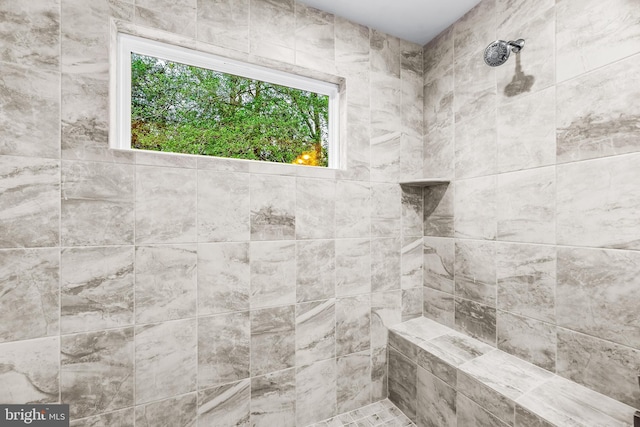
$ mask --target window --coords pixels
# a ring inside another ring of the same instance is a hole
[[[338,88],[336,84],[321,81],[124,34],[118,34],[116,117],[117,137],[112,139],[112,148],[150,150],[319,166],[338,167]]]

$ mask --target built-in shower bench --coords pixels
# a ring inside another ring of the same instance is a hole
[[[436,322],[422,317],[396,325],[389,330],[388,376],[389,398],[420,427],[429,426],[481,426],[546,427],[550,426],[593,427],[605,427],[632,426],[635,409],[625,404],[568,380]]]

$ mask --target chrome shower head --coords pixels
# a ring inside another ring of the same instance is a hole
[[[497,40],[492,43],[485,49],[484,56],[484,60],[486,64],[492,67],[496,67],[505,63],[508,59],[511,51],[518,53],[524,47],[525,41],[524,39],[519,39],[515,41],[509,41]]]

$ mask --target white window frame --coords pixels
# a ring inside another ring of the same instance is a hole
[[[226,73],[328,96],[329,100],[328,113],[329,118],[328,127],[328,168],[338,169],[340,156],[339,137],[339,85],[318,80],[227,58],[220,56],[122,33],[117,33],[116,70],[116,106],[115,111],[116,131],[110,140],[110,146],[115,149],[132,150],[131,145],[131,53],[155,57],[184,64]]]

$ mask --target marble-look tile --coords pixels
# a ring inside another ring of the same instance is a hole
[[[513,425],[513,414],[515,409],[513,399],[507,397],[478,380],[473,376],[460,371],[457,376],[456,386],[459,391],[482,408],[495,416],[502,421],[509,425]]]
[[[528,0],[529,6],[537,9],[538,15],[534,14],[529,15],[526,22],[514,20],[498,27],[498,34],[510,35],[514,38],[521,38],[525,40],[525,48],[517,54],[512,55],[511,60],[503,66],[496,68],[496,75],[498,94],[500,101],[508,101],[555,85],[556,59],[554,52],[556,37],[556,31],[555,8],[549,7],[549,0],[543,0],[542,4],[538,5]],[[517,10],[520,6],[514,5],[509,10]],[[519,11],[525,11],[527,7],[522,7]],[[543,14],[539,12],[547,9]],[[524,0],[519,0],[522,4]]]
[[[368,239],[339,239],[335,241],[335,256],[336,292],[336,296],[340,297],[359,294],[370,293],[371,289],[371,241]]]
[[[296,211],[295,230],[297,239],[314,239],[333,238],[335,234],[335,181],[309,178],[297,178],[296,189]]]
[[[555,164],[556,154],[555,115],[556,95],[555,88],[550,88],[499,106],[498,110],[497,135],[497,172],[505,172]]]
[[[453,73],[450,69],[435,80],[427,81],[423,88],[424,92],[424,102],[423,106],[424,118],[424,131],[427,133],[433,133],[453,125],[454,123],[454,78]]]
[[[251,425],[257,427],[271,427],[276,425],[283,427],[295,427],[296,397],[296,388],[295,369],[292,368],[287,370],[272,373],[259,377],[255,377],[251,379]]]
[[[3,314],[3,320],[0,324],[0,342],[22,340],[57,335],[59,330],[59,249],[16,249],[14,250],[0,250],[0,310]]]
[[[60,196],[60,162],[46,159],[8,156],[0,156],[0,247],[5,248],[32,247],[46,247],[57,246],[59,242]],[[30,224],[26,228],[23,224]]]
[[[401,201],[402,208],[401,215],[401,219],[402,225],[401,230],[403,237],[414,236],[423,236],[423,231],[424,205],[422,188],[416,187],[402,186]]]
[[[407,133],[402,133],[400,140],[400,171],[397,179],[401,181],[419,179],[424,177],[423,173],[424,169],[423,165],[424,149],[422,131],[419,135],[416,131],[414,135]],[[422,119],[420,119],[420,123],[422,123]]]
[[[437,321],[442,324],[451,327],[453,327],[455,323],[454,317],[455,313],[455,305],[454,296],[450,293],[443,292],[426,287],[423,287],[423,316],[430,319]]]
[[[423,192],[424,196],[424,219],[423,228],[425,236],[448,237],[453,237],[454,233],[454,189],[455,185],[451,183],[431,186],[424,188]]]
[[[401,290],[376,293],[371,294],[371,347],[376,349],[387,345],[387,332],[388,328],[401,322]]]
[[[448,126],[425,134],[423,150],[424,154],[423,163],[423,176],[433,178],[452,178],[455,172],[454,163],[455,156],[454,137],[454,126]]]
[[[518,357],[552,372],[555,372],[556,358],[556,326],[533,319],[519,316],[498,310],[497,315],[497,344],[499,349]]]
[[[417,372],[417,424],[424,427],[452,426],[456,424],[456,400],[457,394],[456,390],[419,366]]]
[[[137,0],[135,3],[135,24],[173,33],[192,38],[196,38],[196,0],[181,0],[172,2],[153,0]]]
[[[488,0],[481,2],[472,9],[453,25],[454,51],[454,55],[456,60],[474,53],[476,53],[485,48],[488,43],[496,38],[495,24],[496,8],[496,0]]]
[[[222,385],[198,392],[198,425],[207,426],[212,425],[246,427],[250,427],[251,380],[246,379],[238,382]]]
[[[197,291],[196,274],[197,253],[195,245],[164,245],[162,246],[141,246],[136,248],[135,298],[136,302],[136,323],[147,323],[178,319],[195,316],[196,312],[196,295]]]
[[[81,418],[132,406],[134,402],[134,339],[133,328],[104,331],[62,336],[60,342],[61,362],[60,383],[61,391],[60,398],[62,402],[70,402],[70,415],[72,419]]]
[[[417,378],[417,365],[392,347],[388,349],[389,377],[388,381],[389,393],[389,399],[405,414],[414,421],[416,420]]]
[[[496,197],[496,176],[487,176],[489,177],[474,178],[466,180],[461,180],[456,182],[455,200],[454,204],[455,216],[454,224],[456,237],[492,240],[496,238],[497,226]]]
[[[60,74],[53,72],[43,72],[3,63],[0,67],[0,125],[3,130],[0,140],[0,154],[52,158],[60,158]],[[13,45],[5,43],[0,57],[11,50]],[[5,2],[0,7],[10,4]],[[4,33],[0,27],[0,34]],[[0,10],[0,16],[4,16]]]
[[[378,130],[379,135],[373,134],[371,138],[371,177],[372,181],[378,181],[389,182],[398,181],[400,176],[401,132],[397,131],[390,131]],[[381,118],[379,122],[385,122]]]
[[[487,109],[489,110],[480,114],[455,126],[455,175],[456,179],[490,175],[495,173],[496,167],[497,147],[496,128],[498,122],[495,109]]]
[[[132,324],[134,312],[134,247],[117,247],[92,247],[63,249],[61,253],[60,269],[61,297],[60,329],[63,334],[118,327]]]
[[[294,177],[263,175],[252,175],[250,179],[251,220],[251,240],[274,240],[291,239],[295,237],[296,225],[295,211],[296,205],[296,183]]]
[[[136,388],[136,404],[144,403],[190,392],[196,390],[197,372],[197,331],[195,318],[147,325],[135,327],[135,356],[136,370],[135,374]]]
[[[640,109],[634,101],[640,96],[640,76],[640,57],[636,55],[557,86],[557,162],[568,162],[608,156],[640,151],[640,144],[637,139],[637,123],[640,118]],[[624,91],[616,84],[620,81],[625,81]],[[624,40],[620,39],[614,44],[615,48]],[[640,22],[640,13],[636,13],[639,24]],[[638,42],[640,42],[640,32],[638,32]],[[600,8],[595,3],[593,8]]]
[[[431,237],[423,237],[423,286],[452,294],[454,291],[454,268],[455,250],[454,239]]]
[[[127,409],[85,418],[78,420],[71,420],[70,425],[72,427],[110,427],[114,426],[125,427],[134,427],[135,417],[134,412],[134,408],[127,408]]]
[[[271,242],[251,242],[250,247],[250,305],[252,309],[284,304],[293,304],[296,300],[296,247],[294,241],[275,241]]]
[[[360,352],[337,358],[337,413],[342,413],[360,408],[371,403],[371,379],[370,350]]]
[[[521,26],[541,14],[547,11],[555,5],[555,0],[549,0],[536,1],[528,0],[498,0],[496,3],[496,22],[498,27]]]
[[[587,0],[578,5],[571,2],[558,2],[556,7],[557,23],[557,81],[563,81],[583,73],[616,61],[638,52],[638,44],[640,40],[640,11],[633,2],[626,0],[614,0],[605,4],[596,0]]]
[[[423,48],[423,59],[424,81],[428,82],[441,77],[444,74],[450,72],[453,63],[454,45],[454,27],[451,26],[443,31],[427,44]]]
[[[45,69],[57,71],[60,63],[60,0],[54,0],[49,2],[3,2],[0,6],[0,15],[2,19],[2,26],[0,26],[0,39],[5,41],[0,57],[0,61],[18,64],[36,69]]]
[[[220,172],[204,170],[198,170],[197,198],[198,236],[198,242],[239,241],[245,241],[250,239],[250,181],[249,174]]]
[[[134,236],[134,166],[129,165],[88,162],[63,161],[61,173],[62,183],[61,206],[61,240],[63,246],[83,246],[133,244]]]
[[[397,182],[400,175],[400,155],[402,131],[401,114],[401,82],[399,78],[380,73],[371,73],[371,103],[370,146],[371,180],[377,182]]]
[[[401,320],[404,322],[413,319],[422,317],[423,309],[423,289],[420,287],[417,288],[407,289],[402,289],[401,300]]]
[[[415,362],[419,348],[428,344],[426,343],[434,338],[450,332],[450,328],[423,317],[419,317],[390,327],[389,332],[389,345],[400,351],[406,357]]]
[[[401,289],[413,289],[422,287],[423,283],[423,237],[405,237],[403,240],[403,245],[401,255]]]
[[[296,350],[295,352],[296,366],[307,365],[322,360],[335,357],[336,353],[336,302],[333,298],[328,300],[296,304],[295,335]]]
[[[573,248],[558,248],[558,280],[556,294],[556,308],[558,325],[576,331],[636,348],[640,348],[640,322],[634,302],[640,295],[640,253],[633,251],[621,251]]]
[[[496,281],[495,242],[463,240],[457,240],[455,244],[455,296],[471,300],[492,307],[496,307],[496,296],[497,290]]]
[[[332,358],[309,365],[297,368],[296,373],[296,425],[303,426],[329,418],[336,415],[337,373],[336,359]]]
[[[424,100],[423,87],[424,85],[422,68],[423,64],[421,46],[404,40],[401,40],[401,113],[402,130],[408,135],[415,137],[422,137],[424,131],[423,126],[424,120]]]
[[[490,110],[495,110],[497,98],[495,79],[495,69],[486,65],[480,55],[484,48],[484,46],[474,54],[461,58],[455,60],[454,67],[454,106],[455,120],[456,124]],[[483,41],[484,45],[488,44],[488,41]],[[482,3],[493,3],[491,1]],[[488,38],[485,40],[492,40],[492,38]]]
[[[501,240],[554,244],[556,236],[555,221],[555,179],[556,169],[553,165],[549,167],[540,168],[498,175],[497,184],[497,238]]]
[[[261,56],[279,60],[285,62],[293,63],[295,55],[295,0],[250,0],[250,13],[249,30],[250,52]],[[275,21],[279,25],[273,25]]]
[[[368,236],[370,232],[371,216],[371,195],[370,184],[366,182],[350,181],[338,180],[336,184],[335,218],[336,224],[336,237],[341,238],[354,238]]]
[[[496,309],[488,306],[471,301],[459,298],[455,298],[455,328],[471,336],[491,345],[495,345],[496,341]]]
[[[250,276],[249,243],[215,243],[211,244],[198,244],[198,263],[197,276],[198,290],[198,314],[203,315],[246,310],[250,308]]]
[[[197,180],[195,171],[172,168],[137,166],[136,171],[136,243],[187,243],[196,241],[196,230]],[[181,183],[177,187],[176,183]]]
[[[372,239],[371,244],[371,288],[373,292],[387,291],[401,288],[401,241],[397,238],[385,238],[383,239]]]
[[[516,244],[498,242],[496,249],[496,267],[498,291],[497,296],[497,308],[511,313],[536,319],[546,322],[555,323],[556,285],[556,247],[538,245]]]
[[[125,163],[133,163],[135,153],[113,150],[109,146],[109,102],[109,77],[105,62],[98,71],[92,71],[85,73],[62,73],[61,136],[61,154],[63,159],[94,161],[101,161]],[[105,57],[108,57],[107,49],[104,49]],[[80,37],[84,40],[84,32]],[[99,41],[101,45],[107,41]],[[94,4],[103,2],[90,2]]]
[[[517,427],[554,427],[554,425],[546,421],[542,418],[535,414],[521,407],[520,405],[516,405],[515,411],[514,426]]]
[[[22,341],[0,344],[0,365],[3,369],[0,373],[0,400],[6,404],[29,404],[52,403],[59,401],[59,340],[56,336],[34,340]]]
[[[456,402],[457,420],[457,425],[462,426],[487,427],[505,427],[509,425],[504,423],[498,418],[460,393],[458,393]]]
[[[638,224],[640,204],[640,188],[636,184],[640,179],[640,168],[637,167],[640,160],[640,154],[627,155],[557,166],[557,222],[558,244],[623,249],[640,249],[640,228]]]
[[[396,184],[378,183],[371,183],[371,235],[375,237],[394,237],[400,234],[401,229],[402,209],[402,202],[403,192],[400,186]]]
[[[343,356],[369,349],[371,339],[370,335],[371,327],[370,323],[371,313],[371,298],[369,294],[337,299],[335,311],[336,332],[336,356]]]
[[[380,346],[382,347],[372,348],[371,353],[371,397],[373,401],[385,399],[388,397],[387,368],[387,346]]]
[[[336,62],[339,64],[359,66],[366,66],[368,68],[370,45],[369,38],[369,28],[342,17],[336,15],[335,20],[335,38]]]
[[[295,305],[251,311],[251,376],[261,375],[295,366],[296,358],[296,312]]]
[[[352,179],[360,181],[369,181],[370,177],[371,163],[371,148],[370,144],[371,140],[370,112],[369,101],[369,76],[368,65],[364,73],[365,77],[358,76],[348,80],[347,87],[347,95],[349,98],[346,109],[346,131],[342,133],[344,138],[349,134],[349,149],[346,154],[346,169],[339,172],[345,179]],[[362,98],[367,98],[360,101],[366,106],[357,105],[353,99],[357,96],[350,95],[350,92],[358,92],[356,84],[350,83],[354,79],[359,82],[366,79],[365,87],[359,90],[366,93],[366,97],[360,96]],[[338,219],[337,225],[339,228],[340,224]]]
[[[248,378],[250,373],[250,317],[249,312],[237,312],[206,317],[198,319],[198,387],[203,388]]]
[[[370,37],[370,50],[371,70],[375,72],[380,72],[392,76],[400,78],[401,63],[400,46],[400,39],[377,30],[371,30]]]
[[[197,393],[191,393],[189,394],[161,401],[135,407],[135,425],[138,427],[194,427],[196,423],[197,413]]]
[[[640,406],[640,394],[637,377],[640,364],[640,350],[616,344],[586,335],[559,328],[558,333],[557,368],[558,375],[562,376],[636,408]]]
[[[335,60],[335,42],[334,15],[306,5],[297,3],[295,9],[296,23],[295,34],[296,64],[305,67],[317,70],[328,72],[334,71],[333,64]]]
[[[309,241],[296,241],[296,294],[297,302],[313,301],[335,297],[336,279],[335,240],[311,240]]]
[[[244,52],[248,52],[249,48],[248,38],[249,32],[249,0],[197,0],[197,40]]]
[[[625,404],[615,400],[568,380],[556,376],[517,400],[519,406],[532,413],[536,414],[545,419],[553,426],[562,425],[590,426],[595,425],[623,427],[629,426],[635,409]],[[516,421],[518,416],[516,412]]]

